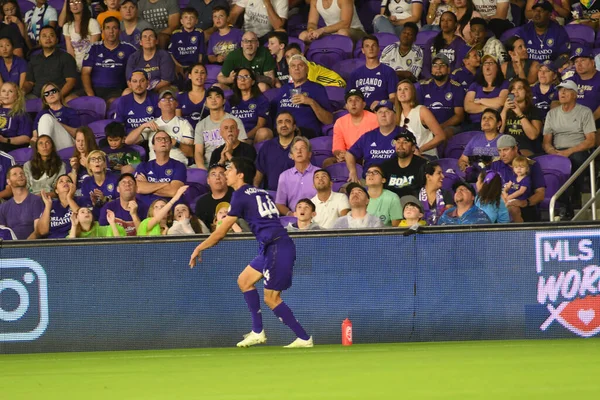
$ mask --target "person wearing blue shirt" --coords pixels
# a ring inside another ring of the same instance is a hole
[[[443,214],[438,222],[438,225],[458,225],[481,224],[487,224],[491,223],[488,215],[474,204],[475,198],[476,197],[475,190],[471,185],[466,182],[461,180],[456,183],[453,187],[455,194],[454,199],[456,206],[449,209]]]

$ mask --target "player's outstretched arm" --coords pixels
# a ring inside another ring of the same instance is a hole
[[[199,245],[196,248],[192,254],[189,263],[190,268],[194,268],[197,261],[200,262],[202,261],[201,256],[201,252],[216,245],[218,243],[225,237],[227,233],[237,221],[238,218],[233,216],[228,216],[223,219],[221,224],[217,228],[208,238]]]

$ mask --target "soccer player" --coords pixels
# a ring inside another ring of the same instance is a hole
[[[214,233],[197,247],[191,256],[189,264],[192,269],[201,259],[201,252],[215,245],[224,238],[238,218],[243,218],[249,225],[260,244],[259,254],[244,270],[238,278],[238,283],[252,316],[252,331],[236,346],[245,347],[265,343],[267,339],[263,328],[259,297],[255,284],[264,277],[264,299],[267,306],[273,310],[274,314],[296,334],[297,339],[286,348],[304,348],[313,346],[313,340],[296,319],[291,310],[281,298],[281,292],[291,287],[293,268],[296,250],[293,242],[279,221],[277,208],[267,191],[250,186],[253,181],[256,170],[251,160],[233,157],[226,172],[227,184],[235,190],[231,199],[231,205],[228,215]]]

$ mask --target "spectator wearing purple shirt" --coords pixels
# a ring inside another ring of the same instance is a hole
[[[127,133],[143,124],[156,118],[160,117],[160,111],[158,107],[158,95],[154,92],[148,92],[148,74],[143,70],[136,70],[131,73],[129,83],[132,93],[125,95],[119,99],[115,116],[115,120],[125,125],[125,129]]]
[[[365,56],[366,61],[365,65],[358,68],[353,71],[348,82],[347,90],[360,89],[364,96],[368,109],[373,110],[381,100],[394,100],[395,96],[395,90],[398,80],[395,71],[390,67],[380,62],[379,57],[379,42],[377,37],[369,35],[363,39],[362,46],[362,52]]]
[[[539,111],[539,115],[542,121],[544,120],[550,108],[551,103],[557,99],[557,91],[556,87],[557,73],[557,68],[554,62],[549,59],[541,64],[538,73],[538,82],[531,86],[533,106]]]
[[[313,198],[316,194],[316,190],[313,185],[313,175],[319,168],[310,163],[312,152],[312,148],[308,139],[301,136],[296,136],[292,142],[291,151],[295,166],[281,173],[279,180],[275,202],[281,216],[292,216],[298,201],[304,198]]]
[[[422,81],[416,88],[418,103],[430,109],[435,115],[437,120],[446,133],[448,139],[459,131],[460,126],[464,120],[464,90],[458,82],[449,79],[450,64],[448,59],[442,52],[434,57],[432,67],[432,79]]]
[[[148,208],[137,196],[137,186],[134,174],[124,173],[119,178],[117,182],[117,190],[118,194],[117,198],[106,203],[100,212],[99,223],[102,226],[108,226],[107,211],[110,210],[114,212],[115,216],[115,223],[121,226],[125,231],[127,236],[136,236],[137,229],[142,220],[146,218],[148,213]]]
[[[178,105],[176,111],[176,115],[184,118],[191,124],[194,129],[199,121],[209,115],[209,109],[205,106],[206,94],[206,90],[204,86],[207,78],[207,71],[205,66],[200,63],[195,63],[189,70],[188,76],[188,81],[191,86],[189,91],[180,92],[177,97],[177,101]]]
[[[267,128],[267,124],[269,116],[269,101],[260,91],[256,77],[252,69],[245,68],[235,69],[235,81],[233,87],[233,94],[230,101],[231,107],[231,114],[241,120],[244,125],[248,139],[252,140],[254,144],[259,143],[272,138],[273,136],[271,129]]]
[[[132,44],[136,49],[140,49],[141,32],[148,28],[152,29],[152,25],[143,19],[139,17],[138,12],[137,0],[122,0],[120,8],[121,18],[119,39],[120,38],[121,42]]]
[[[465,98],[465,111],[468,113],[471,124],[470,128],[475,130],[479,128],[482,112],[487,108],[491,108],[500,110],[504,104],[508,95],[508,83],[504,78],[503,74],[497,61],[493,56],[487,55],[482,56],[482,69],[477,73],[476,80],[468,89]]]
[[[41,191],[41,197],[45,206],[37,227],[38,236],[50,239],[67,238],[71,227],[71,216],[73,212],[77,212],[79,205],[75,199],[75,185],[67,173],[58,177],[55,187],[54,192],[57,198],[53,199],[49,192]]]
[[[570,44],[570,39],[565,29],[556,22],[551,20],[551,15],[553,7],[550,1],[542,0],[532,6],[533,12],[533,16],[531,21],[524,25],[518,30],[517,35],[525,41],[530,59],[535,61],[542,62],[549,59],[554,60],[561,54],[569,52]]]
[[[305,136],[321,136],[321,129],[323,124],[331,124],[333,121],[333,116],[331,112],[331,106],[325,88],[321,85],[308,80],[308,63],[305,57],[301,55],[293,55],[288,64],[290,75],[294,83],[288,83],[282,86],[278,95],[272,102],[277,115],[283,111],[289,111],[294,117],[298,126]]]
[[[86,96],[97,96],[107,101],[108,105],[117,98],[121,96],[122,91],[126,88],[126,64],[131,55],[136,52],[136,48],[130,44],[120,42],[119,37],[120,28],[118,19],[114,17],[109,17],[104,20],[102,28],[103,40],[93,44],[83,61],[82,76],[82,83]]]
[[[271,191],[277,191],[281,173],[293,167],[294,163],[291,152],[291,144],[297,133],[297,129],[294,117],[290,112],[282,112],[277,117],[275,123],[278,135],[274,138],[263,143],[258,152],[256,163],[257,170],[254,182],[254,186],[263,187]]]
[[[575,74],[569,79],[577,84],[578,90],[577,103],[587,107],[591,109],[596,123],[596,129],[600,128],[600,72],[596,70],[594,59],[594,51],[590,48],[586,46],[584,47],[578,47],[571,58],[575,65]]]
[[[169,53],[157,47],[157,36],[155,31],[151,29],[144,29],[141,34],[141,48],[131,55],[127,62],[126,69],[126,76],[131,76],[132,72],[141,69],[147,72],[149,83],[148,89],[158,92],[171,84],[175,78],[175,65]],[[131,89],[126,89],[124,94],[130,93]]]
[[[426,48],[431,51],[424,51],[423,69],[422,74],[428,77],[432,71],[428,68],[431,64],[431,57],[441,53],[446,55],[450,63],[451,71],[460,65],[460,61],[464,58],[464,54],[469,51],[469,48],[461,37],[455,34],[457,26],[457,17],[453,12],[447,11],[442,14],[440,21],[440,25],[441,31],[431,40],[427,43]]]
[[[12,187],[13,198],[1,204],[0,205],[0,224],[8,227],[13,230],[18,240],[34,239],[37,238],[36,230],[40,216],[44,209],[44,203],[40,197],[30,193],[27,187],[27,180],[22,166],[16,165],[10,168],[7,172],[7,183]]]
[[[364,134],[356,141],[346,153],[345,160],[349,173],[349,180],[352,182],[359,182],[356,166],[358,160],[362,160],[363,168],[365,172],[372,164],[380,164],[394,156],[395,152],[394,138],[404,129],[399,127],[396,122],[395,105],[387,99],[379,102],[375,110],[377,116],[379,127]]]
[[[471,47],[465,55],[462,61],[462,66],[454,70],[451,75],[451,79],[459,83],[465,92],[465,94],[471,84],[475,81],[476,75],[478,70],[481,65],[481,57],[477,48]]]
[[[217,6],[212,9],[213,32],[210,36],[207,47],[207,53],[208,59],[211,64],[222,64],[227,56],[233,51],[239,47],[242,39],[243,33],[241,30],[230,26],[227,21],[229,16],[229,9],[221,6]]]
[[[502,135],[498,132],[502,124],[502,120],[499,112],[493,109],[487,109],[482,113],[481,126],[482,132],[474,136],[467,144],[458,162],[461,169],[465,171],[468,166],[483,163],[487,165],[491,163],[493,158],[498,156],[497,141]]]
[[[46,135],[51,137],[55,142],[57,151],[73,146],[77,128],[81,126],[81,120],[77,111],[65,105],[59,88],[54,83],[48,83],[42,87],[42,109],[37,114],[33,124],[33,139],[37,140],[38,137]]]
[[[545,191],[546,185],[543,172],[539,164],[534,160],[530,160],[530,175],[532,183],[533,194],[526,200],[516,200],[510,203],[521,208],[521,216],[525,222],[532,222],[539,221],[539,213],[536,205],[542,202],[545,196]],[[507,183],[516,181],[516,175],[511,166],[513,161],[519,154],[519,149],[515,138],[509,135],[503,135],[497,143],[500,160],[492,162],[489,169],[497,172],[501,175],[503,185]]]
[[[0,88],[0,101],[3,105],[0,108],[0,134],[0,151],[9,152],[16,149],[29,146],[29,143],[32,136],[32,122],[29,116],[25,110],[25,101],[23,92],[14,82],[5,82]]]
[[[178,69],[181,69],[178,73],[183,74],[183,69],[202,61],[203,57],[206,52],[205,47],[205,39],[202,30],[195,28],[198,20],[198,13],[194,8],[188,7],[181,10],[181,29],[175,30],[171,36],[168,51],[172,56]]]
[[[234,190],[228,215],[212,235],[195,249],[191,256],[189,265],[193,268],[201,258],[201,252],[217,244],[240,218],[247,221],[252,232],[260,243],[259,254],[239,276],[238,282],[252,316],[252,332],[236,345],[240,347],[247,347],[258,344],[265,343],[267,339],[263,329],[259,297],[255,285],[264,276],[265,302],[278,318],[292,330],[298,338],[287,348],[313,347],[313,341],[293,315],[292,311],[281,299],[281,291],[288,289],[292,284],[293,265],[296,255],[295,245],[279,221],[277,209],[267,191],[250,186],[254,179],[255,169],[253,163],[243,158],[233,158],[231,167],[227,171],[227,182]]]
[[[137,183],[138,193],[142,194],[145,204],[150,204],[157,197],[169,198],[173,197],[179,188],[184,185],[187,178],[186,166],[180,162],[169,158],[172,145],[171,137],[164,131],[158,130],[151,140],[151,144],[154,148],[156,159],[142,163],[137,167],[135,176]]]
[[[13,55],[13,46],[12,41],[9,37],[0,38],[0,75],[3,82],[13,82],[22,88],[25,80],[27,69],[27,63],[23,58]]]

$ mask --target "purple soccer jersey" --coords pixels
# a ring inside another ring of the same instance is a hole
[[[368,106],[375,101],[388,100],[390,94],[395,94],[398,81],[397,75],[393,69],[386,65],[380,63],[376,68],[370,69],[365,66],[360,67],[353,71],[348,82],[347,90],[358,88],[364,94],[365,100]]]
[[[0,121],[5,122],[0,125],[0,134],[6,138],[11,138],[23,135],[30,137],[32,137],[32,123],[31,119],[27,113],[10,116],[9,114],[12,110],[1,107],[0,110]]]
[[[569,79],[573,81],[578,85],[578,89],[577,103],[590,108],[594,113],[600,105],[600,72],[596,71],[593,77],[587,80],[584,80],[576,73]]]
[[[71,220],[72,210],[70,206],[64,207],[58,199],[52,200],[52,205],[50,217],[50,222],[49,231],[47,238],[55,239],[62,238],[66,238],[68,235],[72,225]]]
[[[511,166],[505,163],[500,160],[492,162],[489,169],[499,173],[502,179],[502,183],[503,185],[510,181],[515,182],[516,180],[516,176]],[[529,176],[531,179],[531,187],[532,193],[539,188],[545,188],[546,185],[543,172],[538,162],[534,162],[534,163],[530,165],[530,172]]]
[[[366,172],[371,165],[378,165],[391,158],[395,155],[395,145],[393,144],[393,140],[400,131],[400,127],[395,127],[393,132],[386,136],[381,133],[379,128],[370,131],[361,136],[348,151],[358,160],[363,159],[364,161],[364,165],[363,170]]]
[[[439,53],[446,55],[450,63],[450,71],[452,71],[460,66],[462,61],[469,50],[469,47],[462,38],[457,36],[450,44],[445,46],[439,50]],[[434,38],[432,38],[425,47],[431,51],[424,51],[423,65],[426,66],[429,71],[431,70],[432,57],[437,53],[433,46]]]
[[[545,118],[550,109],[550,105],[552,101],[557,100],[558,93],[556,87],[553,85],[551,86],[549,91],[544,94],[541,93],[539,82],[531,87],[533,98],[533,104],[539,111],[542,122]]]
[[[132,218],[130,212],[122,207],[118,198],[108,202],[104,206],[100,212],[99,223],[101,226],[105,226],[109,225],[107,219],[107,210],[112,210],[115,214],[115,220],[116,224],[121,226],[125,229],[127,236],[136,236],[136,229]],[[148,209],[143,200],[138,196],[136,199],[138,206],[137,214],[141,221],[147,217]]]
[[[221,55],[225,56],[227,55],[239,47],[242,39],[243,33],[242,31],[236,28],[232,28],[228,34],[221,36],[219,32],[217,31],[212,34],[209,39],[207,49],[207,54],[216,56]]]
[[[526,187],[528,189],[516,199],[522,200],[526,200],[533,194],[532,185],[532,181],[530,176],[526,176],[520,181],[522,182],[517,182],[516,179],[512,181],[512,185],[508,192],[509,195],[517,191],[522,187]]]
[[[7,70],[5,62],[3,58],[0,58],[0,75],[4,82],[12,82],[18,85],[20,84],[20,75],[27,72],[27,62],[23,59],[17,56],[13,56],[13,60],[10,72]]]
[[[175,79],[175,65],[171,57],[171,55],[164,50],[157,49],[153,57],[149,60],[144,60],[143,50],[139,50],[131,55],[127,62],[126,69],[126,77],[130,77],[133,70],[142,69],[148,74],[149,82],[148,90],[154,89],[158,84],[162,80],[169,82],[173,82]]]
[[[247,133],[248,132],[256,127],[259,117],[268,118],[269,110],[269,103],[266,97],[261,94],[259,97],[250,99],[246,101],[242,100],[238,105],[231,107],[231,114],[239,118],[242,122]]]
[[[140,104],[135,101],[133,93],[127,95],[120,98],[115,116],[115,120],[124,124],[126,132],[129,132],[146,122],[154,119],[160,117],[160,111],[158,107],[158,95],[152,92],[148,92],[145,100]]]
[[[103,194],[104,196],[108,197],[109,201],[113,199],[118,197],[117,186],[117,182],[118,178],[114,175],[108,172],[107,171],[106,177],[102,185],[97,185],[93,176],[89,176],[83,180],[81,187],[82,197],[82,205],[89,206],[93,206],[91,198],[91,195],[95,189],[99,189]],[[99,214],[94,216],[97,218]]]
[[[137,177],[140,173],[144,175],[149,183],[169,183],[172,181],[180,181],[185,183],[187,178],[187,167],[182,163],[174,159],[170,159],[165,165],[159,165],[156,160],[141,163],[137,166],[135,176]],[[151,202],[160,197],[151,193],[146,195],[140,195],[140,199],[144,202],[146,206],[149,206]]]
[[[120,43],[115,49],[111,50],[106,47],[103,42],[98,42],[91,47],[83,62],[83,67],[92,67],[91,75],[92,87],[107,88],[115,88],[124,89],[126,86],[126,73],[125,73],[127,61],[132,54],[136,52],[136,48],[132,45],[128,43]]]
[[[509,83],[506,79],[501,85],[496,87],[490,91],[484,91],[483,87],[475,82],[471,84],[467,92],[467,93],[472,91],[475,92],[475,99],[495,98],[499,96],[502,90],[508,90]],[[480,123],[481,121],[482,113],[475,113],[473,114],[469,114],[470,121],[473,123]]]
[[[471,84],[475,81],[476,75],[472,73],[465,67],[461,67],[454,70],[451,75],[451,79],[459,83],[462,87],[465,92],[467,91]]]
[[[35,118],[33,125],[33,130],[38,130],[39,121],[43,115],[51,114],[60,122],[70,127],[76,128],[81,126],[81,119],[79,115],[76,110],[66,106],[64,106],[57,110],[44,109],[39,111]]]
[[[294,162],[291,157],[290,151],[291,149],[291,144],[286,148],[282,147],[279,141],[279,136],[264,142],[257,155],[256,164],[257,170],[261,172],[264,176],[264,185],[267,190],[276,191],[278,187],[279,177],[283,171],[287,170],[294,167]]]
[[[459,83],[449,79],[445,84],[439,87],[433,78],[422,82],[416,89],[418,103],[425,106],[431,110],[440,124],[442,124],[455,115],[454,107],[464,107],[464,98],[465,92]]]
[[[485,135],[482,131],[481,133],[473,137],[468,143],[463,151],[463,155],[470,157],[471,156],[487,156],[496,157],[499,155],[497,147],[497,141],[503,135],[497,135],[493,140],[489,141],[486,139]]]
[[[277,115],[283,111],[290,112],[294,117],[298,127],[305,128],[312,130],[316,136],[320,136],[322,124],[318,119],[316,115],[310,106],[305,104],[293,104],[291,99],[295,92],[303,94],[317,101],[321,107],[328,111],[332,111],[330,102],[326,90],[322,85],[310,81],[306,81],[301,85],[295,88],[293,84],[287,84],[283,85],[277,97],[273,100],[273,104],[276,110]]]
[[[190,32],[189,32],[182,28],[173,32],[168,48],[168,52],[173,55],[173,56],[178,63],[185,67],[193,65],[195,63],[199,62],[199,56],[206,53],[204,35],[201,29],[194,29]]]
[[[535,30],[535,26],[532,20],[524,25],[518,30],[517,35],[524,40],[530,60],[542,62],[546,60],[555,60],[560,54],[569,53],[570,45],[570,40],[566,31],[563,27],[554,21],[550,21],[547,31],[542,35],[538,35]]]

